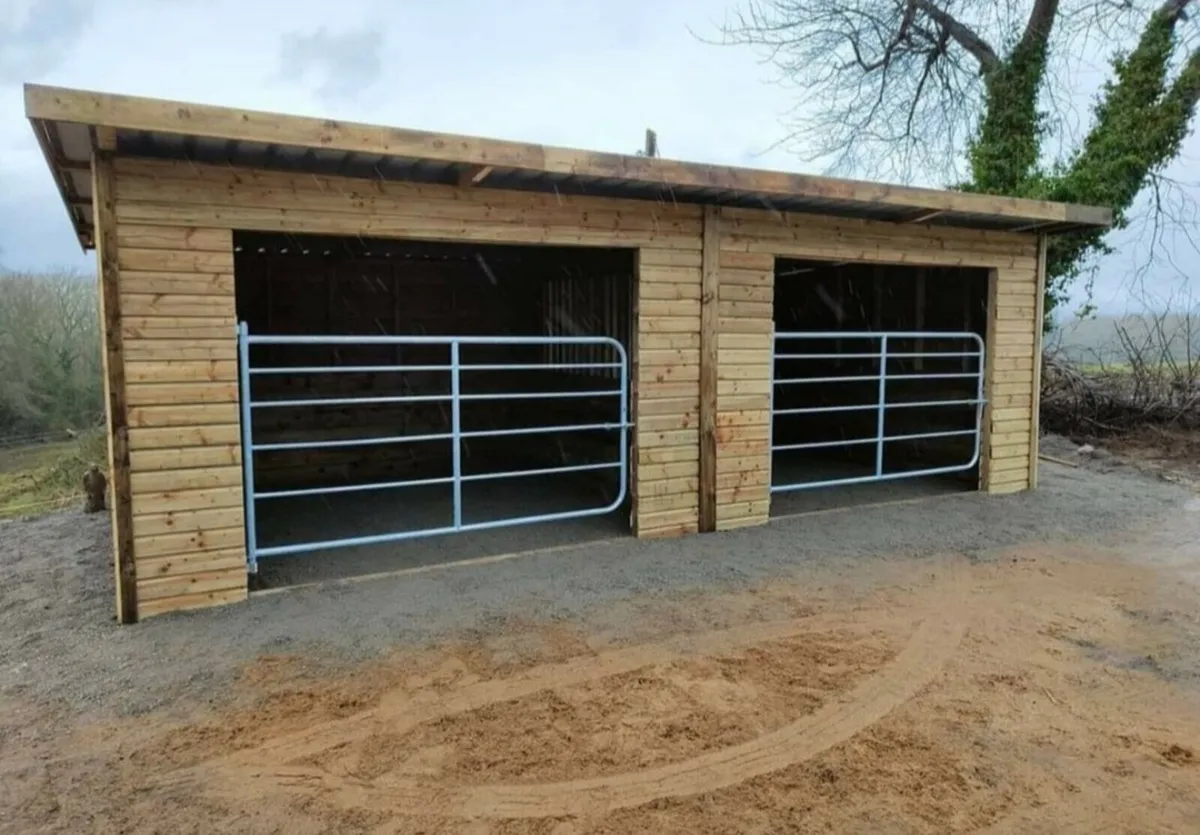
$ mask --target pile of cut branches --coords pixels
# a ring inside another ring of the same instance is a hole
[[[1060,354],[1048,353],[1043,359],[1041,402],[1041,423],[1045,429],[1071,437],[1100,437],[1126,433],[1149,427],[1184,429],[1200,429],[1200,356],[1193,351],[1200,329],[1193,333],[1191,317],[1175,316],[1169,331],[1164,325],[1167,317],[1148,317],[1137,330],[1121,326],[1116,327],[1121,362],[1088,364],[1070,361]]]

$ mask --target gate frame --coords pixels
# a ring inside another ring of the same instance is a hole
[[[619,510],[629,493],[630,430],[635,425],[629,420],[630,368],[628,353],[619,340],[605,336],[586,337],[516,336],[443,336],[253,335],[243,320],[237,328],[242,458],[248,574],[257,574],[259,558],[357,546],[603,515]],[[453,525],[442,527],[265,547],[258,546],[256,506],[257,500],[431,485],[452,484]],[[452,476],[445,477],[260,492],[255,491],[254,452],[284,449],[310,449],[448,439],[452,445]],[[256,444],[252,441],[254,408],[313,407],[359,403],[411,403],[450,402],[451,430],[447,433],[326,441],[306,441],[283,444]],[[606,506],[470,523],[463,523],[462,484],[468,482],[598,470],[618,469],[618,496]],[[462,471],[462,441],[476,437],[493,437],[590,430],[615,431],[618,435],[618,458],[615,462],[464,475]],[[255,374],[342,373],[360,368],[376,371],[448,371],[450,378],[449,394],[319,398],[253,401],[250,380]],[[618,397],[618,422],[463,431],[459,406],[463,400],[501,400],[591,397]],[[250,363],[249,350],[252,345],[442,345],[450,348],[448,365],[393,365],[351,366],[255,367]],[[618,368],[619,389],[602,391],[461,393],[462,371],[548,370],[578,368]],[[493,363],[461,363],[460,350],[462,345],[601,345],[615,349],[615,362]]]
[[[768,445],[770,494],[906,479],[968,471],[980,462],[985,425],[987,352],[985,340],[973,331],[823,331],[773,332],[772,336]],[[862,446],[875,445],[875,473],[870,475],[777,485],[774,480],[774,453],[778,451]],[[774,419],[778,416],[872,410],[877,411],[876,430],[874,436],[844,440],[778,445],[774,444]],[[972,453],[967,463],[888,473],[883,472],[884,447],[889,442],[963,436],[974,436]],[[874,403],[799,408],[776,410],[775,393],[779,385],[878,381],[877,398]],[[942,407],[975,405],[975,429],[895,435],[884,434],[888,408]],[[889,404],[886,400],[888,381],[950,378],[975,379],[976,397],[967,399],[927,400],[914,403]],[[877,360],[877,374],[826,377],[778,378],[775,369],[778,360],[803,360],[850,357]],[[896,358],[969,358],[978,362],[975,372],[943,373],[892,374],[888,373],[888,360]],[[836,340],[878,340],[880,350],[871,352],[780,353],[779,341]],[[904,340],[938,339],[973,341],[978,351],[909,351],[888,353],[889,339]]]

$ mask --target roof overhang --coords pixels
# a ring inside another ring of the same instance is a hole
[[[130,155],[350,176],[615,197],[736,206],[898,222],[1050,233],[1106,228],[1112,224],[1112,212],[1106,208],[922,188],[538,145],[36,85],[25,85],[26,112],[84,248],[93,246],[91,159],[97,147]]]

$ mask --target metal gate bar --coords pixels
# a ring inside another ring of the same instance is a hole
[[[628,483],[628,356],[621,342],[610,337],[412,336],[282,336],[252,335],[244,322],[238,325],[242,441],[248,569],[257,572],[258,559],[344,547],[370,545],[447,534],[603,515],[618,509],[626,498]],[[453,495],[453,523],[448,526],[266,547],[258,545],[256,505],[258,501],[430,485],[451,484]],[[452,441],[452,476],[257,492],[255,487],[254,452],[341,448],[441,440]],[[253,418],[257,409],[282,408],[318,408],[329,406],[416,403],[449,402],[451,432],[314,441],[254,443]],[[603,470],[618,470],[618,496],[606,506],[469,523],[463,521],[462,484],[501,479]],[[617,460],[613,461],[501,472],[463,474],[462,441],[474,438],[518,436],[581,431],[615,432],[618,436]],[[353,372],[448,372],[450,385],[449,394],[254,400],[251,381],[256,375],[329,374]],[[614,397],[618,401],[618,421],[486,430],[463,430],[460,405],[465,401]],[[446,346],[449,351],[449,364],[423,365],[286,366],[254,367],[249,359],[251,345],[329,345]],[[497,392],[463,393],[462,374],[484,371],[565,370],[617,368],[617,388],[585,391]],[[462,363],[460,347],[465,346],[588,346],[611,349],[617,358],[616,362]]]
[[[971,469],[978,463],[981,449],[981,431],[985,394],[984,388],[985,348],[983,340],[972,332],[897,331],[893,332],[775,332],[771,384],[771,424],[769,445],[772,455],[777,452],[874,445],[875,449],[874,474],[861,476],[778,483],[773,476],[770,492],[785,492],[953,473]],[[782,444],[775,444],[775,420],[789,416],[854,412],[876,411],[875,434],[855,438]],[[887,443],[965,436],[973,437],[972,453],[964,463],[922,469],[884,472],[884,454]],[[935,408],[949,406],[975,406],[974,427],[970,429],[894,434],[886,434],[886,418],[890,409]],[[861,403],[787,408],[776,408],[776,393],[779,386],[851,383],[873,383],[874,397]],[[974,379],[975,397],[888,402],[888,384],[916,380],[957,379]],[[791,376],[780,372],[780,364],[811,360],[834,360],[874,360],[875,372],[868,374],[826,376]],[[974,371],[947,373],[894,373],[888,364],[897,360],[958,358],[977,363]],[[877,343],[878,350],[844,352],[781,350],[781,343],[798,343],[830,340]],[[889,343],[911,340],[964,342],[974,346],[975,350],[919,351],[889,351]]]

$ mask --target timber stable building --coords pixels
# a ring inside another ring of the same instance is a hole
[[[771,514],[906,490],[974,489],[1001,494],[1036,486],[1040,331],[1046,236],[1108,226],[1106,209],[590,152],[29,85],[25,107],[81,243],[99,253],[118,617],[123,620],[241,600],[278,565],[329,563],[380,550],[401,564],[428,561],[429,545],[548,530],[678,536],[764,524]]]

